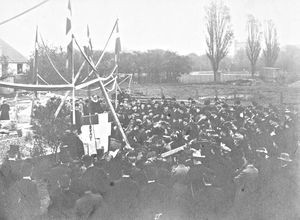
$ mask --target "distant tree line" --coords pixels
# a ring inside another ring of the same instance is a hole
[[[118,72],[123,73],[133,73],[137,82],[142,83],[158,83],[177,82],[177,77],[181,74],[192,72],[192,62],[188,56],[183,56],[171,51],[159,50],[149,50],[145,52],[133,51],[135,52],[124,52],[120,54],[120,60],[118,68]],[[57,70],[63,77],[69,81],[71,81],[71,76],[66,71],[66,54],[61,48],[49,48],[39,47],[38,64],[38,73],[43,79],[52,84],[63,83],[63,82],[49,61],[48,57],[49,57]],[[113,69],[115,64],[114,61],[114,53],[106,52],[97,70],[103,76],[108,75]],[[77,73],[84,59],[80,54],[79,51],[74,51],[74,65],[75,73]],[[82,81],[87,76],[90,69],[86,63],[82,69],[81,77],[79,77],[78,82]],[[101,55],[101,51],[93,51],[93,60],[95,64]],[[31,63],[33,63],[34,56],[31,56]]]
[[[189,73],[195,71],[212,71],[211,63],[206,54],[198,55],[193,53],[185,56],[181,56],[174,52],[161,50],[150,50],[146,52],[133,51],[135,52],[125,52],[121,53],[120,61],[118,71],[121,73],[135,73],[135,82],[142,83],[160,83],[177,82],[178,76],[184,73]],[[49,56],[57,69],[67,80],[71,81],[71,77],[66,72],[66,53],[59,48],[40,48],[39,53],[38,71],[41,77],[51,84],[59,84],[64,83],[52,67],[45,54],[47,50]],[[281,48],[275,66],[288,73],[292,77],[299,77],[300,69],[300,48],[296,46],[290,45]],[[241,48],[232,56],[226,56],[220,61],[219,70],[223,72],[230,71],[247,71],[251,72],[253,70],[249,61],[246,48]],[[98,68],[99,73],[106,75],[110,73],[114,66],[114,53],[106,53],[101,63]],[[79,52],[75,50],[75,72],[78,71],[83,59]],[[265,65],[264,56],[259,56],[255,64],[255,71],[262,69]],[[82,70],[82,74],[78,81],[82,81],[87,75],[89,67],[86,64]],[[95,63],[101,55],[101,51],[95,51],[92,56]],[[41,80],[38,81],[42,84]],[[33,58],[32,56],[31,63]]]
[[[177,82],[180,75],[194,71],[213,71],[214,75],[214,80],[218,82],[217,75],[219,72],[234,71],[249,71],[254,78],[256,72],[265,67],[278,67],[284,72],[288,72],[292,78],[299,77],[300,67],[300,48],[296,46],[288,46],[280,48],[275,24],[271,20],[265,21],[263,28],[260,22],[253,15],[249,15],[246,25],[247,35],[247,39],[245,39],[245,47],[238,49],[232,56],[228,56],[234,36],[231,24],[230,11],[228,7],[221,1],[212,1],[206,9],[205,19],[206,21],[206,54],[201,55],[191,54],[185,56],[177,54],[176,52],[158,49],[145,51],[121,52],[119,61],[118,72],[123,73],[133,73],[135,81],[139,83],[164,83]],[[66,53],[60,48],[39,47],[38,68],[39,75],[50,84],[64,83],[55,71],[59,71],[70,82],[72,77],[66,71]],[[106,52],[97,70],[103,76],[107,75],[113,70],[115,60],[114,53]],[[81,65],[84,60],[79,51],[75,51],[75,73],[77,73]],[[78,80],[79,82],[86,78],[90,69],[86,63]],[[94,51],[92,56],[95,64],[101,55],[102,51]],[[52,67],[47,56],[52,60],[57,70]],[[33,55],[30,63],[33,63]]]

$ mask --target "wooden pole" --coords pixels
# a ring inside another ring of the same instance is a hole
[[[116,123],[119,130],[126,145],[125,147],[131,149],[129,142],[123,129],[117,115],[111,102],[109,97],[103,84],[101,80],[99,80],[100,88],[109,107],[112,113],[115,123]],[[97,73],[97,78],[100,78]]]
[[[96,68],[90,61],[80,47],[76,39],[74,39],[77,46],[81,53],[92,69],[93,72],[94,70],[94,73],[99,81],[100,88],[103,95],[107,104],[108,104],[109,108],[111,111],[115,122],[120,132],[125,143],[125,148],[130,149],[132,149],[127,138],[125,133],[122,127],[117,115],[111,102],[101,78],[97,72]]]
[[[115,81],[116,79],[115,86],[115,109],[117,109],[118,103],[118,90],[117,77],[116,77]]]
[[[72,106],[73,110],[72,110],[73,112],[72,119],[72,123],[74,126],[76,122],[74,121],[76,120],[75,113],[75,83],[74,68],[74,51],[72,48],[72,64],[71,69],[72,67],[71,71],[72,75],[72,82],[73,86],[72,91]],[[74,37],[72,34],[72,45],[73,45]],[[73,48],[73,46],[71,47]]]

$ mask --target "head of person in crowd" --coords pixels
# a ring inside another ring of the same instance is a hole
[[[71,177],[69,175],[65,174],[61,176],[60,176],[57,182],[58,182],[58,184],[59,188],[65,191],[69,190],[70,189],[71,181]]]
[[[33,169],[33,165],[31,160],[29,159],[27,159],[22,163],[21,168],[21,174],[23,178],[25,177],[26,179],[26,177],[31,180],[32,173]]]
[[[87,168],[93,165],[93,158],[92,157],[88,155],[84,155],[82,158],[82,162],[84,167]]]

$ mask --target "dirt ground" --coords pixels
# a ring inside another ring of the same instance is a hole
[[[260,103],[267,104],[271,103],[274,104],[278,104],[281,102],[290,104],[291,103],[300,103],[300,88],[291,88],[273,83],[264,83],[238,85],[234,85],[234,83],[222,84],[215,85],[199,84],[175,84],[132,84],[132,92],[135,93],[144,94],[145,96],[156,97],[161,97],[161,94],[163,94],[167,97],[174,97],[177,99],[187,99],[190,97],[196,100],[202,100],[208,97],[215,97],[216,95],[221,98],[233,99],[234,97],[249,101],[254,100]]]

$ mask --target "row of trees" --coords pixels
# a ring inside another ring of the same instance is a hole
[[[175,82],[180,74],[187,73],[192,71],[192,66],[188,56],[181,56],[174,52],[162,50],[150,50],[146,52],[140,52],[136,51],[132,52],[125,52],[120,54],[118,71],[121,73],[136,73],[138,82],[150,82],[154,83],[169,82]],[[51,65],[48,58],[49,56],[57,70],[66,80],[71,81],[71,77],[66,72],[65,60],[67,55],[61,48],[57,48],[39,47],[38,68],[39,75],[49,83],[55,84],[63,82],[62,80]],[[101,63],[98,68],[98,71],[105,76],[111,72],[114,66],[114,53],[105,53]],[[77,73],[81,64],[84,60],[79,51],[75,51],[75,63],[74,65],[75,73]],[[84,65],[81,76],[78,80],[79,82],[85,78],[88,74],[88,65]],[[94,51],[93,56],[95,64],[101,55],[101,51]]]
[[[265,66],[270,67],[274,67],[277,60],[278,61],[276,66],[281,68],[285,71],[296,72],[300,70],[297,60],[300,55],[299,48],[292,46],[287,47],[280,51],[277,35],[277,31],[274,24],[271,20],[266,22],[263,28],[261,23],[252,15],[249,15],[246,26],[248,35],[246,41],[246,46],[237,51],[232,58],[228,55],[234,36],[230,21],[230,12],[228,7],[221,1],[213,1],[206,10],[206,39],[207,49],[206,54],[199,56],[195,54],[191,54],[183,56],[171,51],[159,50],[160,49],[143,52],[136,51],[132,52],[124,52],[120,55],[118,71],[124,73],[135,73],[139,83],[144,82],[160,83],[161,82],[175,82],[180,74],[193,71],[206,70],[213,70],[215,82],[217,79],[217,73],[221,70],[241,71],[246,69],[254,75],[258,69]],[[60,73],[69,81],[71,81],[71,76],[67,75],[65,66],[66,54],[61,48],[51,48],[39,47],[38,69],[40,76],[45,79],[48,83],[61,83],[62,81],[48,60],[47,56],[49,56]],[[99,72],[104,75],[108,74],[114,67],[114,53],[105,53],[102,61],[98,68]],[[75,73],[77,72],[81,64],[84,60],[78,51],[75,51]],[[89,68],[86,64],[84,67],[79,81],[86,77]],[[102,51],[93,51],[93,57],[94,61],[98,60]]]
[[[229,9],[222,1],[220,2],[215,1],[210,4],[206,11],[206,27],[207,33],[206,38],[207,50],[206,54],[210,61],[214,75],[215,82],[217,80],[216,76],[219,69],[221,60],[226,57],[233,39],[233,31],[230,22],[230,14]],[[256,69],[256,65],[262,49],[262,38],[261,23],[252,15],[248,16],[247,28],[248,36],[247,38],[246,53],[250,64],[252,76],[254,76]],[[264,34],[265,49],[263,49],[263,55],[266,67],[273,67],[278,57],[280,49],[278,41],[276,28],[273,22],[270,20],[266,22]]]

